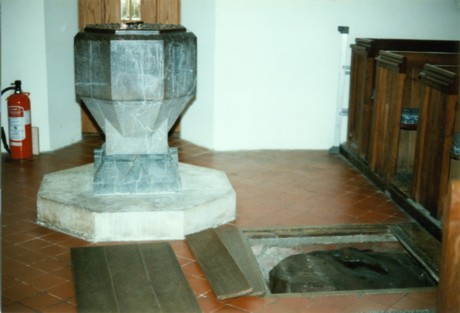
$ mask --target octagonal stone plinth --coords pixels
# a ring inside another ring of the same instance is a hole
[[[235,219],[236,211],[236,195],[224,172],[181,163],[179,163],[179,174],[182,180],[182,192],[178,194],[146,195],[93,195],[93,189],[94,166],[92,164],[52,173],[45,175],[37,196],[37,222],[42,225],[83,239],[95,242],[108,241],[166,240],[183,239],[186,235],[229,222]]]

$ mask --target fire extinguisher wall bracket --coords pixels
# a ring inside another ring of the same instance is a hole
[[[10,156],[14,159],[24,159],[32,157],[32,140],[31,117],[31,109],[29,95],[27,92],[22,92],[21,85],[21,81],[16,80],[14,84],[14,93],[7,98],[9,136]]]

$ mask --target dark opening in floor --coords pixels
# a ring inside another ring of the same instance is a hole
[[[438,279],[438,259],[435,252],[440,250],[439,242],[416,224],[386,225],[346,225],[300,228],[255,229],[242,230],[253,253],[267,287],[267,295],[278,295],[300,293],[328,294],[333,293],[392,293],[436,287]]]
[[[436,285],[434,281],[412,257],[406,253],[397,251],[391,252],[378,252],[371,250],[362,250],[348,247],[340,249],[317,251],[292,255],[283,260],[269,271],[269,285],[271,293],[299,293],[321,291],[381,289],[428,287]]]

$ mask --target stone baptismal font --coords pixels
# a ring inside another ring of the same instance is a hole
[[[90,241],[113,241],[175,239],[182,239],[185,235],[228,222],[235,218],[236,195],[224,172],[185,164],[179,162],[177,148],[168,147],[168,132],[196,95],[197,65],[197,41],[195,35],[179,25],[133,23],[90,25],[75,36],[75,86],[77,98],[84,103],[105,134],[105,144],[94,152],[94,164],[87,165],[45,175],[37,197],[37,223]]]

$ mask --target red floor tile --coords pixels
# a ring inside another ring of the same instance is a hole
[[[298,226],[329,225],[345,223],[393,223],[409,221],[408,216],[339,155],[331,155],[326,151],[261,151],[215,152],[194,145],[182,140],[176,135],[171,138],[171,146],[178,146],[180,162],[204,166],[225,171],[237,194],[237,219],[230,224],[244,227],[297,225]],[[70,254],[70,248],[91,245],[97,245],[35,224],[36,204],[36,195],[44,174],[93,162],[92,151],[104,142],[99,136],[86,136],[82,142],[51,153],[45,153],[28,160],[16,161],[4,156],[2,160],[2,286],[3,295],[2,312],[76,312]],[[361,310],[404,309],[430,308],[434,306],[436,295],[432,292],[387,295],[311,297],[244,297],[222,301],[216,299],[207,280],[186,242],[181,239],[170,243],[204,313],[225,312],[295,313],[302,312],[325,313],[348,313]]]

